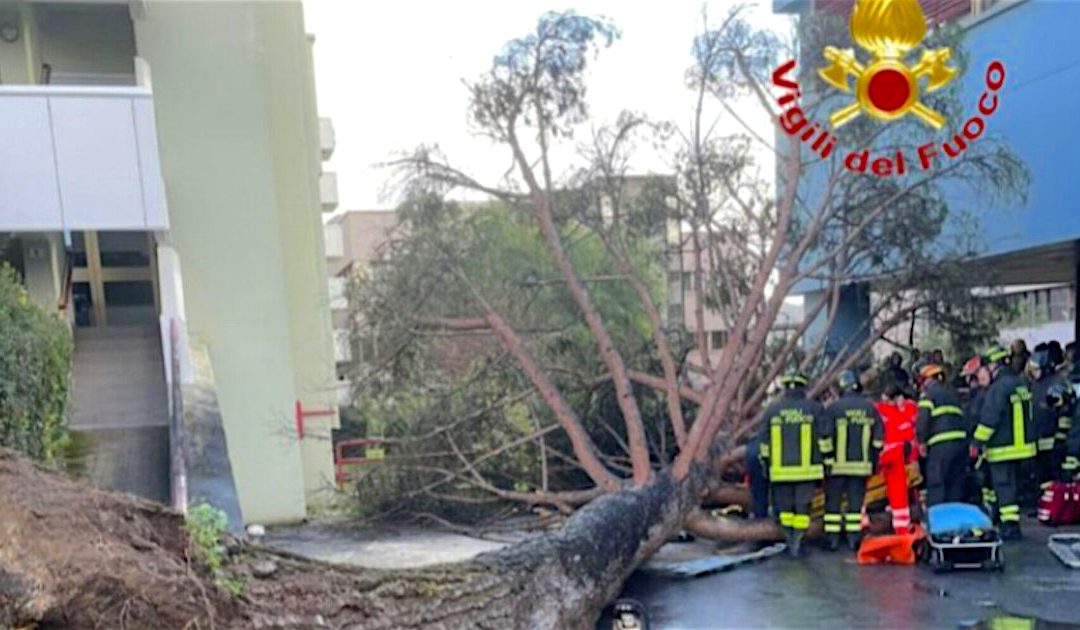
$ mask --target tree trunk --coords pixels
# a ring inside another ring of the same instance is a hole
[[[662,544],[682,527],[683,518],[695,507],[697,493],[693,483],[675,483],[667,474],[658,475],[647,487],[602,496],[576,512],[558,531],[494,552],[486,553],[466,562],[405,571],[351,570],[273,555],[284,563],[274,579],[252,581],[248,593],[248,623],[257,628],[300,628],[322,621],[331,625],[362,629],[401,628],[593,628],[604,607],[618,594],[625,579]],[[291,600],[283,616],[281,597]],[[320,579],[310,579],[314,570]]]
[[[557,531],[464,562],[411,570],[381,571],[331,565],[255,546],[235,545],[219,576],[210,576],[189,549],[182,516],[163,507],[125,494],[92,489],[0,449],[0,627],[83,628],[310,628],[322,626],[356,628],[592,628],[605,605],[617,596],[625,579],[679,528],[700,500],[704,474],[679,482],[661,471],[646,487],[604,495],[581,508]],[[227,595],[224,585],[243,585],[239,596]]]

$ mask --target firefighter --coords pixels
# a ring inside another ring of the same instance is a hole
[[[987,351],[985,358],[991,370],[992,380],[973,438],[981,453],[980,459],[988,466],[991,489],[986,498],[991,514],[996,513],[1001,523],[1001,535],[1003,540],[1016,540],[1022,537],[1020,524],[1019,487],[1023,465],[1037,455],[1037,449],[1032,412],[1032,395],[1027,385],[1010,364],[1010,355],[1008,351],[996,346]]]
[[[773,514],[777,517],[785,533],[790,556],[800,555],[802,541],[810,524],[810,507],[815,489],[824,476],[822,448],[830,443],[825,425],[823,405],[806,397],[807,376],[797,371],[789,371],[780,379],[784,391],[780,399],[769,406],[763,414],[764,425],[760,440],[760,456],[764,461],[770,484]]]
[[[863,528],[868,524],[863,504],[866,490],[867,480],[873,473],[878,454],[883,446],[883,423],[872,401],[862,393],[862,386],[855,372],[848,370],[840,375],[837,382],[839,397],[826,408],[826,430],[830,435],[824,438],[822,448],[826,468],[824,528],[826,533],[826,545],[829,550],[838,550],[843,530],[850,549],[857,550],[861,541]],[[843,511],[843,502],[846,496],[847,510]]]
[[[1058,417],[1058,432],[1054,439],[1061,439],[1063,456],[1058,477],[1061,481],[1073,481],[1080,473],[1080,422],[1074,422],[1077,409],[1077,401],[1075,391],[1071,383],[1060,381],[1049,387],[1046,396],[1046,402],[1055,412]]]
[[[931,506],[947,502],[961,502],[965,499],[968,464],[969,435],[959,395],[945,382],[946,376],[943,367],[937,364],[928,364],[919,373],[922,391],[918,405],[919,409],[916,424],[917,439],[926,451],[925,475],[927,486],[927,503]]]
[[[1062,382],[1055,372],[1048,350],[1035,351],[1029,360],[1027,370],[1031,380],[1032,405],[1037,439],[1036,474],[1040,489],[1045,490],[1058,476],[1063,455],[1065,435],[1058,427],[1060,415],[1056,409],[1050,406],[1048,394],[1053,386]],[[1060,439],[1055,438],[1060,432]]]

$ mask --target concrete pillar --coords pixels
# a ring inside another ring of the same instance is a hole
[[[25,234],[20,237],[24,267],[25,286],[31,298],[49,312],[56,311],[63,285],[64,263],[63,248],[58,234]]]
[[[863,284],[850,284],[841,287],[836,314],[831,327],[826,329],[830,318],[829,303],[824,307],[808,328],[803,343],[803,348],[814,348],[824,336],[825,340],[821,350],[822,354],[830,359],[840,354],[846,354],[857,350],[866,342],[871,332],[870,309],[870,288]],[[832,296],[828,290],[822,290],[804,294],[804,309],[808,312],[817,308],[821,301],[830,301]]]
[[[841,288],[834,325],[828,332],[828,339],[826,345],[826,354],[831,356],[850,353],[858,350],[869,338],[872,326],[870,311],[870,290],[866,284],[849,284]]]

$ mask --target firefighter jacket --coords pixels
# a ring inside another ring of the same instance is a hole
[[[983,404],[985,403],[987,388],[976,387],[969,391],[969,399],[965,406],[966,428],[970,434],[973,434],[981,416]]]
[[[829,466],[829,475],[867,477],[873,474],[878,455],[883,447],[884,429],[881,417],[872,401],[864,395],[849,392],[832,402],[826,409],[825,433],[820,440],[825,463]]]
[[[1067,384],[1058,375],[1050,374],[1031,384],[1032,404],[1038,451],[1049,451],[1054,449],[1055,441],[1063,444],[1071,422],[1070,414],[1063,414],[1049,405],[1046,400],[1046,394],[1051,387],[1056,384]]]
[[[927,385],[918,403],[919,409],[916,422],[916,432],[919,442],[929,448],[944,442],[969,439],[968,427],[958,394],[945,384],[934,381]]]
[[[1071,408],[1060,411],[1061,415],[1069,419],[1069,428],[1066,432],[1065,449],[1065,457],[1061,468],[1066,474],[1066,479],[1071,479],[1080,473],[1080,404],[1074,404]]]
[[[980,419],[974,433],[975,441],[985,446],[986,460],[992,463],[1027,459],[1035,456],[1037,451],[1032,410],[1032,396],[1025,381],[1008,365],[1002,367],[987,392]]]
[[[800,388],[785,391],[781,399],[768,406],[763,414],[764,426],[760,441],[760,457],[768,462],[766,468],[771,483],[777,483],[820,480],[824,477],[823,457],[821,450],[827,432],[824,409],[820,403],[806,398],[804,389]]]

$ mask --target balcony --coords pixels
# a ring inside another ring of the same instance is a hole
[[[127,86],[9,86],[0,86],[0,191],[0,231],[112,230],[144,230],[167,229],[169,225],[157,143],[152,93],[148,88]]]
[[[336,363],[346,363],[353,361],[350,330],[346,329],[336,329],[332,332],[334,337],[335,359]]]
[[[319,184],[320,196],[323,212],[332,212],[339,206],[338,193],[337,174],[334,172],[323,172],[320,177]]]
[[[347,282],[346,278],[336,276],[328,278],[328,292],[330,303],[330,307],[332,311],[344,310],[348,308]]]
[[[319,129],[321,156],[324,161],[331,158],[336,147],[336,140],[335,131],[332,119],[325,117],[319,117]]]
[[[343,258],[345,254],[343,229],[340,222],[332,222],[324,225],[324,234],[325,254],[328,259],[334,260]]]

